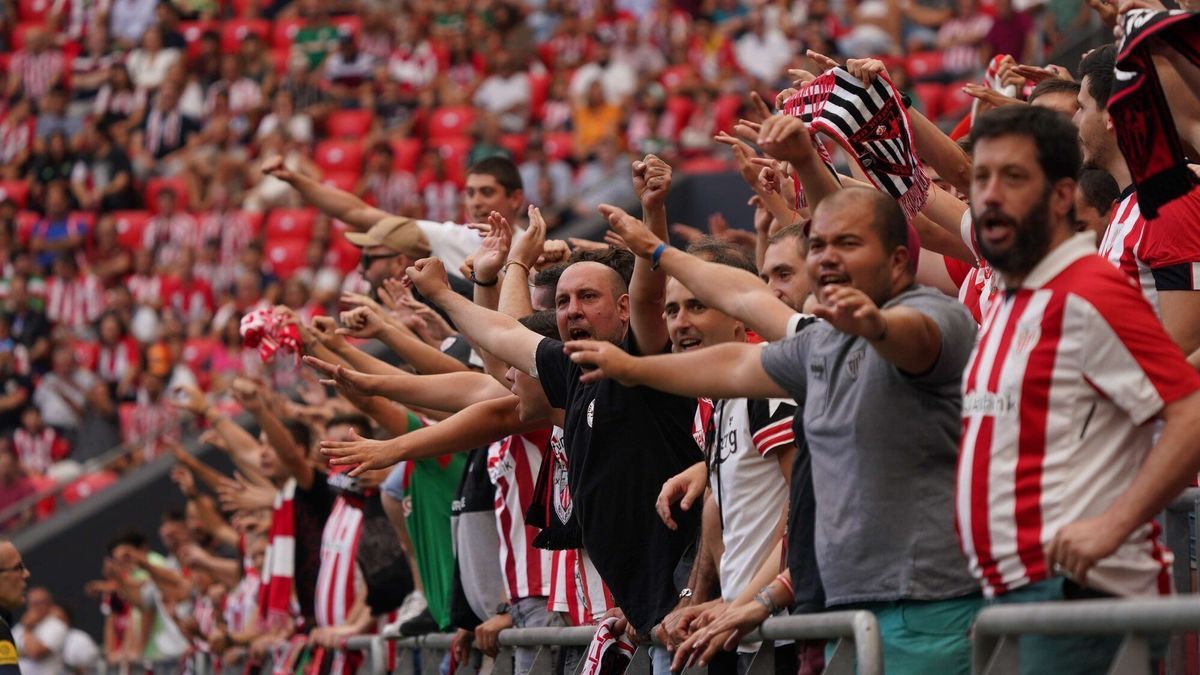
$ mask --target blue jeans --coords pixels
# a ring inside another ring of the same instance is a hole
[[[566,627],[566,622],[562,615],[548,609],[547,597],[530,597],[518,600],[510,609],[513,626],[517,628],[548,627]],[[530,670],[538,651],[537,647],[517,647],[515,651],[514,675],[526,675]],[[552,652],[552,662],[557,661],[557,648],[544,647]]]

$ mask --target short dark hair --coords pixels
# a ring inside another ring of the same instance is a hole
[[[534,276],[532,280],[532,285],[537,288],[543,288],[548,287],[555,289],[562,274],[568,266],[567,263],[559,263],[538,271]]]
[[[1081,88],[1080,84],[1076,82],[1059,78],[1048,78],[1038,83],[1033,89],[1028,97],[1027,102],[1031,103],[1042,96],[1052,94],[1062,93],[1076,97]]]
[[[1051,184],[1065,178],[1076,179],[1083,163],[1078,139],[1078,131],[1072,122],[1061,114],[1050,109],[1034,106],[1004,106],[985,113],[976,118],[971,133],[972,142],[1012,135],[1026,136],[1032,139],[1037,150],[1038,163]]]
[[[610,247],[601,251],[595,251],[583,249],[577,249],[570,254],[567,263],[568,267],[578,262],[596,262],[614,269],[623,280],[627,287],[631,282],[635,261],[635,257],[629,250]]]
[[[1111,43],[1095,49],[1080,61],[1079,74],[1081,83],[1084,77],[1088,78],[1088,93],[1096,101],[1099,108],[1103,110],[1107,109],[1110,96],[1114,86],[1114,76],[1116,49]]]
[[[871,225],[880,239],[886,252],[890,253],[902,246],[908,246],[908,223],[906,215],[894,198],[877,189],[859,186],[841,188],[822,201],[818,208],[835,208],[842,206],[842,202],[867,204],[872,210],[872,220]],[[910,256],[916,256],[918,251],[910,251]]]
[[[1120,189],[1115,179],[1104,169],[1088,168],[1081,171],[1078,178],[1078,186],[1085,202],[1102,214],[1108,211],[1120,196]]]
[[[786,239],[792,238],[796,239],[801,251],[806,250],[807,244],[807,235],[811,224],[811,220],[805,220],[800,222],[789,224],[777,230],[768,236],[766,245],[770,246]]]
[[[144,534],[139,531],[133,530],[129,530],[108,541],[107,550],[108,556],[112,554],[118,546],[127,545],[137,549],[143,549],[147,547],[148,543]]]
[[[478,161],[469,167],[467,174],[480,174],[493,176],[504,189],[510,196],[514,191],[523,190],[523,182],[517,166],[511,159],[501,156],[493,156]]]
[[[307,452],[311,447],[311,430],[307,424],[295,419],[289,419],[282,422],[292,437],[293,441]]]
[[[545,310],[541,311],[537,311],[520,319],[519,322],[526,328],[544,337],[555,339],[560,339],[561,335],[557,327],[556,314],[555,310]]]
[[[185,515],[183,511],[179,509],[171,509],[162,513],[161,518],[161,522],[165,524],[171,522],[182,523],[186,522]]]
[[[704,236],[690,244],[687,248],[687,253],[707,261],[744,270],[756,275],[758,274],[757,266],[752,258],[744,248],[729,242],[718,240],[710,236]]]

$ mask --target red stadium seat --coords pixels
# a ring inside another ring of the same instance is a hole
[[[466,167],[466,161],[473,144],[472,138],[464,137],[449,137],[432,140],[432,146],[436,148],[443,161],[447,178],[460,186],[465,185]]]
[[[907,59],[907,65],[908,71],[912,79],[917,80],[926,79],[937,76],[942,72],[944,59],[942,52],[921,52],[910,54]]]
[[[13,54],[10,52],[0,52],[0,72],[8,73]]]
[[[550,74],[544,71],[539,71],[529,75],[531,121],[537,121],[541,119],[543,114],[543,107],[548,96],[548,90],[552,81]]]
[[[26,206],[29,189],[29,181],[25,180],[2,180],[0,183],[0,201],[11,199],[18,209],[22,209]]]
[[[28,243],[30,239],[34,225],[40,220],[40,215],[35,211],[18,211],[17,218],[17,231],[18,241],[23,245]]]
[[[131,250],[141,247],[143,242],[143,233],[151,216],[149,211],[115,211],[110,214],[114,218],[119,245],[123,248]]]
[[[357,171],[361,170],[363,155],[362,141],[358,139],[352,140],[329,139],[318,142],[313,159],[324,171]]]
[[[717,98],[714,104],[716,112],[715,117],[717,129],[720,131],[732,132],[732,128],[737,121],[739,112],[742,108],[743,102],[743,97],[737,94],[724,94]]]
[[[265,250],[266,256],[276,275],[281,279],[285,279],[306,264],[306,255],[307,241],[296,239],[287,239],[279,241],[268,241]]]
[[[188,207],[188,190],[185,178],[173,177],[151,178],[145,182],[144,201],[146,208],[152,212],[157,212],[156,196],[162,188],[170,188],[176,195],[176,211],[186,211]]]
[[[127,402],[118,404],[118,416],[122,439],[127,442],[131,439],[133,427],[133,416],[137,406],[137,403]]]
[[[231,19],[224,22],[221,28],[221,49],[226,53],[234,53],[238,51],[241,43],[249,33],[257,34],[265,45],[269,42],[271,30],[271,24],[265,19]]]
[[[659,79],[660,83],[666,88],[669,93],[685,85],[695,77],[694,72],[690,65],[682,64],[669,67],[662,72]]]
[[[77,221],[83,221],[89,233],[94,232],[96,223],[96,216],[94,212],[84,211],[73,211],[69,213],[69,219]]]
[[[572,153],[573,143],[573,135],[569,132],[551,132],[545,134],[543,140],[543,147],[547,156],[554,159],[564,160],[570,157]]]
[[[240,212],[250,225],[253,238],[258,238],[262,232],[266,214],[261,211],[244,211]]]
[[[195,58],[199,55],[200,39],[205,32],[210,30],[215,31],[219,31],[219,25],[213,21],[189,21],[179,23],[179,31],[182,35],[187,45],[187,57],[191,59]]]
[[[18,7],[18,17],[21,22],[43,22],[49,14],[54,3],[53,0],[19,0]]]
[[[305,243],[310,239],[315,218],[315,212],[311,209],[299,208],[297,209],[275,209],[270,212],[265,224],[265,237],[268,243],[288,240],[298,240]]]
[[[511,155],[514,162],[519,163],[523,160],[526,149],[528,145],[528,138],[526,134],[506,134],[500,137],[500,145],[504,147]]]
[[[943,102],[944,106],[941,115],[954,117],[956,120],[969,112],[971,105],[975,99],[963,91],[964,86],[969,81],[959,81],[946,86]]]
[[[429,138],[434,139],[463,136],[471,133],[475,118],[475,110],[467,106],[441,107],[434,111],[429,120]]]
[[[411,172],[415,172],[418,161],[422,151],[422,144],[420,139],[412,138],[407,138],[403,139],[394,139],[389,142],[394,153],[393,168],[399,170]]]
[[[358,110],[339,110],[330,113],[325,122],[327,134],[332,137],[362,139],[370,130],[374,121],[373,111],[360,109]]]
[[[290,49],[297,34],[306,24],[306,20],[297,18],[290,18],[288,19],[277,19],[274,24],[272,33],[271,46],[277,49]]]
[[[341,34],[348,34],[357,37],[362,34],[362,20],[359,16],[352,14],[329,17],[331,22],[336,26]]]
[[[730,170],[730,163],[721,159],[714,157],[699,157],[683,162],[680,167],[680,171],[687,174],[721,173]]]
[[[37,503],[35,507],[35,515],[37,519],[43,519],[51,515],[56,509],[55,499],[52,495],[41,499]],[[35,494],[39,494],[52,491],[57,485],[54,480],[44,476],[31,475],[30,480],[35,490]]]
[[[688,122],[694,110],[695,106],[694,102],[690,97],[679,95],[674,95],[667,98],[665,109],[674,115],[676,133],[682,130]]]
[[[86,475],[67,486],[62,493],[63,499],[66,504],[74,504],[92,495],[105,489],[113,484],[118,480],[118,476],[110,471],[102,471]]]
[[[26,34],[31,30],[44,27],[44,22],[39,20],[37,21],[26,21],[16,24],[12,29],[10,35],[10,48],[13,53],[24,47]]]
[[[325,175],[321,182],[325,185],[329,185],[345,191],[353,192],[360,176],[360,171],[329,171]]]
[[[331,246],[326,255],[326,261],[336,267],[345,275],[359,265],[361,250],[346,240],[343,235],[333,236]]]
[[[923,113],[929,120],[937,120],[941,115],[944,108],[945,90],[945,85],[939,83],[928,82],[914,84],[913,90],[917,97],[921,101]]]

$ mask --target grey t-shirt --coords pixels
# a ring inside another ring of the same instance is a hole
[[[821,321],[783,341],[765,346],[761,361],[767,374],[790,394],[803,410],[803,426],[810,451],[816,508],[815,551],[829,606],[860,602],[907,599],[930,600],[956,597],[979,591],[979,585],[969,573],[954,528],[956,465],[961,424],[961,377],[975,341],[976,324],[961,304],[933,289],[915,286],[883,305],[912,307],[934,320],[942,333],[942,350],[934,366],[926,373],[909,376],[881,357],[865,339],[845,334]]]

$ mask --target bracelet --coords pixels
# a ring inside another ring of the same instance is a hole
[[[787,589],[790,597],[794,600],[795,597],[791,578],[790,577],[790,572],[786,571],[779,574],[774,580]]]
[[[665,242],[661,242],[654,250],[651,256],[651,269],[656,270],[658,269],[661,257],[667,246]]]
[[[517,260],[510,260],[503,266],[502,270],[507,271],[508,267],[512,265],[517,265],[524,269],[527,275],[531,274],[531,270],[530,267],[521,261]]]
[[[482,287],[493,287],[497,285],[499,281],[499,277],[498,277],[490,282],[485,282],[478,280],[475,275],[475,271],[473,270],[471,271],[470,280],[476,285]]]
[[[783,609],[777,605],[776,605],[770,593],[769,586],[764,586],[754,598],[757,602],[766,608],[771,616],[778,614]]]

